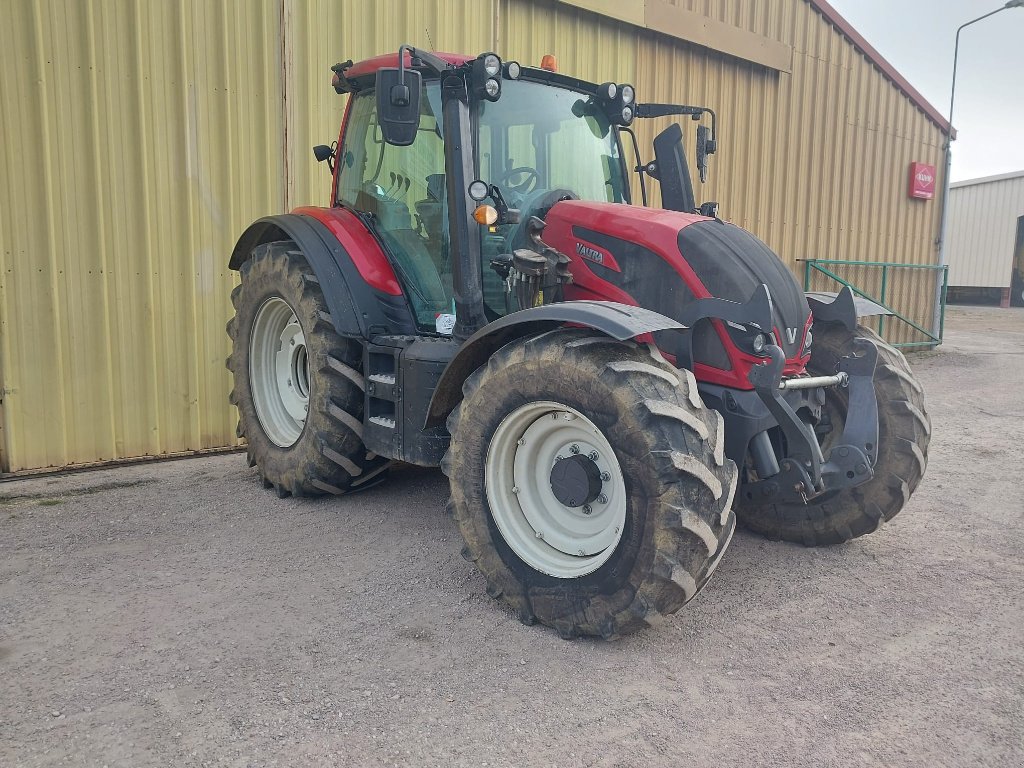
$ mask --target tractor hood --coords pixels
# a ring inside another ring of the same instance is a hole
[[[799,353],[810,311],[805,295],[793,275],[780,258],[762,241],[747,231],[735,225],[716,220],[694,222],[678,232],[678,250],[707,289],[715,297],[737,302],[745,302],[762,283],[767,286],[773,302],[775,330],[787,358]]]
[[[601,298],[635,304],[678,319],[684,306],[696,299],[713,297],[741,303],[747,301],[761,284],[766,285],[772,299],[776,337],[788,360],[798,365],[811,312],[798,283],[781,259],[763,241],[736,225],[697,215],[619,204],[569,200],[556,203],[547,213],[544,240],[573,259],[574,298]],[[714,367],[728,369],[734,357],[709,340],[707,362]]]

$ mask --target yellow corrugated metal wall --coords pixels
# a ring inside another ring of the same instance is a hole
[[[231,385],[224,364],[233,280],[225,262],[235,238],[252,219],[302,204],[325,204],[329,183],[325,168],[313,162],[310,146],[335,140],[345,100],[329,89],[330,63],[393,50],[402,42],[466,53],[493,48],[506,57],[535,64],[543,53],[557,53],[561,70],[593,80],[633,81],[644,100],[708,104],[720,113],[722,149],[712,160],[711,181],[698,197],[721,200],[724,214],[763,237],[790,261],[809,256],[930,262],[937,205],[907,201],[903,187],[910,159],[938,164],[941,133],[803,0],[676,0],[681,7],[793,47],[792,73],[780,73],[552,0],[274,0],[243,2],[112,0],[16,0],[5,4],[5,24],[0,27],[0,381],[0,469],[12,471],[234,445],[234,414],[225,397]],[[925,321],[930,320],[931,294],[909,281],[899,297]],[[640,126],[641,144],[648,146],[657,126]]]
[[[761,236],[801,276],[804,268],[796,259],[812,258],[922,263],[936,263],[934,240],[938,228],[939,202],[908,199],[907,174],[911,160],[941,165],[943,133],[885,79],[879,71],[807,3],[784,0],[675,0],[676,5],[793,46],[792,73],[781,73],[712,53],[648,31],[639,35],[637,88],[643,100],[705,104],[719,115],[720,150],[710,161],[709,184],[696,190],[698,198],[720,201],[723,216]],[[927,329],[931,325],[936,273],[904,271],[891,282],[887,299]],[[834,267],[834,272],[877,295],[881,275],[878,269]],[[886,333],[893,341],[921,340],[921,336],[900,322],[890,322]],[[642,121],[637,129],[643,146],[669,123],[665,120]],[[812,289],[838,290],[837,284],[816,273]],[[694,127],[689,125],[687,142],[692,148]]]
[[[0,367],[2,374],[6,469],[10,471],[210,448],[234,443],[234,417],[224,400],[230,385],[224,365],[231,279],[225,260],[233,239],[252,218],[283,207],[279,11],[275,4],[187,2],[66,2],[59,0],[5,2],[0,37],[0,243]]]

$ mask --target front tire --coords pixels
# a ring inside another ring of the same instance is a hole
[[[368,453],[361,440],[364,384],[361,369],[361,347],[357,341],[341,337],[334,329],[320,285],[303,254],[290,242],[274,242],[257,246],[240,270],[242,283],[231,292],[236,314],[226,327],[233,346],[226,365],[235,377],[230,399],[239,410],[238,437],[246,439],[249,466],[256,466],[266,486],[274,488],[279,496],[311,496],[342,493],[364,487],[380,479],[388,464],[383,458]]]
[[[741,496],[736,509],[740,524],[770,539],[791,541],[811,546],[833,545],[873,532],[903,509],[920,482],[926,469],[931,422],[925,408],[923,390],[902,353],[888,344],[871,329],[861,326],[854,332],[836,324],[815,325],[814,345],[809,370],[812,375],[829,375],[835,373],[840,358],[853,353],[856,338],[868,340],[879,350],[874,379],[879,422],[878,455],[872,479],[861,485],[826,494],[806,503],[783,503],[755,504]],[[835,434],[848,417],[845,390],[828,390],[826,405]],[[828,452],[827,437],[822,449]]]
[[[466,544],[462,552],[486,577],[488,594],[509,604],[525,624],[537,621],[554,627],[562,636],[599,635],[609,639],[641,628],[679,609],[706,584],[729,543],[736,522],[731,507],[738,471],[724,455],[724,436],[720,414],[703,406],[691,373],[673,369],[657,353],[633,343],[622,343],[590,331],[561,329],[506,345],[464,382],[464,400],[447,421],[453,440],[442,465],[451,482],[453,515]],[[583,479],[580,494],[558,479],[570,456],[578,458],[572,471]]]

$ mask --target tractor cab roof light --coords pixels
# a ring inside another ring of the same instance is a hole
[[[492,53],[482,55],[484,69],[485,73],[488,77],[493,78],[497,76],[501,70],[501,61],[497,55]]]
[[[558,72],[556,56],[552,54],[544,54],[541,60],[540,68],[552,72]]]
[[[635,99],[635,91],[633,86],[628,84],[623,84],[619,86],[620,97],[623,105],[631,105]]]
[[[477,57],[472,66],[472,82],[473,88],[481,97],[490,101],[497,101],[500,96],[501,86],[500,79],[502,71],[502,61],[495,53],[484,53]]]
[[[519,79],[521,72],[521,67],[519,63],[514,61],[504,63],[504,75],[506,79],[513,80]]]

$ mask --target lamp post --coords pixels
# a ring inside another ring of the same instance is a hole
[[[949,128],[946,136],[944,161],[945,165],[941,206],[939,231],[937,241],[939,248],[939,266],[946,266],[948,262],[947,244],[947,227],[948,201],[950,184],[952,128],[959,41],[961,31],[967,27],[1008,9],[1024,7],[1024,0],[1011,0],[1003,6],[987,13],[963,24],[956,30],[950,101],[948,117]],[[941,269],[937,273],[937,279],[933,328],[939,329],[940,323],[943,277]]]

